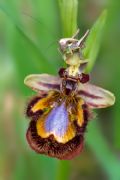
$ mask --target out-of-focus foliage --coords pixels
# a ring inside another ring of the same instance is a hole
[[[119,34],[120,30],[120,4],[119,0],[113,1],[95,1],[59,0],[57,1],[53,0],[47,1],[43,0],[35,1],[24,0],[26,1],[16,0],[0,0],[0,70],[1,74],[0,79],[0,105],[1,109],[0,114],[0,179],[5,180],[33,179],[54,180],[63,180],[72,179],[76,180],[81,179],[90,180],[103,179],[120,180],[120,163],[119,159],[120,143],[120,121],[119,119],[120,113],[119,109],[120,105],[120,90],[119,83],[120,69],[119,71],[120,63],[119,59],[120,57],[120,38]],[[34,153],[28,146],[25,137],[26,130],[29,123],[24,114],[25,102],[34,94],[31,90],[24,86],[23,82],[26,75],[34,73],[47,73],[56,74],[58,70],[63,64],[61,56],[57,50],[58,46],[57,42],[63,35],[68,36],[72,35],[77,28],[77,25],[80,29],[80,35],[88,29],[92,30],[86,42],[85,57],[90,59],[90,64],[87,71],[92,71],[91,76],[93,82],[101,86],[114,92],[117,100],[115,106],[107,109],[98,110],[97,118],[89,123],[87,132],[86,133],[85,146],[83,151],[79,157],[71,161],[61,161],[40,155]],[[106,15],[106,11],[103,10],[107,8],[107,18]]]

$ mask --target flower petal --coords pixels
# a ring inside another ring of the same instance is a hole
[[[106,107],[111,106],[115,103],[115,96],[110,92],[106,90],[96,86],[89,83],[85,83],[87,84],[80,84],[78,90],[79,88],[79,92],[78,93],[81,98],[83,98],[84,101],[92,108],[102,108]]]
[[[75,138],[76,131],[73,124],[70,121],[68,113],[64,103],[60,105],[58,105],[55,107],[50,111],[49,110],[47,114],[46,112],[39,118],[38,118],[36,126],[37,126],[37,129],[38,135],[42,137],[42,138],[46,138],[50,136],[51,135],[53,135],[56,141],[60,143],[65,143],[72,139],[74,136]]]
[[[35,118],[39,116],[44,112],[46,108],[51,108],[49,107],[53,105],[56,100],[57,96],[59,96],[59,93],[54,91],[50,91],[50,92],[45,93],[47,94],[40,94],[39,96],[35,96],[28,102],[25,113],[27,117],[35,117]]]
[[[61,79],[58,77],[46,74],[34,74],[32,75],[28,75],[25,79],[24,81],[25,85],[29,86],[29,87],[38,92],[44,91],[55,90],[59,91],[60,87]]]
[[[43,138],[37,134],[36,123],[36,121],[31,121],[28,129],[26,135],[27,140],[31,148],[38,153],[47,155],[51,157],[54,157],[59,159],[68,160],[72,159],[80,154],[81,150],[82,152],[84,138],[82,134],[77,135],[72,139],[66,143],[60,143],[55,140],[53,136],[54,135],[51,135],[47,138]]]
[[[38,119],[34,120],[35,119],[32,119],[29,125],[26,136],[28,142],[31,148],[38,153],[43,154],[60,159],[67,160],[72,159],[80,154],[82,150],[83,146],[84,139],[84,135],[88,121],[88,113],[87,109],[88,109],[87,105],[82,106],[81,108],[83,108],[81,112],[83,115],[84,120],[81,127],[81,122],[79,125],[79,121],[76,119],[76,115],[74,120],[70,121],[70,116],[68,115],[70,115],[65,106],[65,105],[64,101],[62,104],[59,104],[50,111],[48,113],[44,111],[44,115],[38,116]],[[72,135],[72,132],[76,133]]]

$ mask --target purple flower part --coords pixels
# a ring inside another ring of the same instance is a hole
[[[61,137],[62,135],[63,137],[67,129],[69,120],[68,119],[68,113],[66,109],[64,102],[62,105],[61,103],[61,105],[54,108],[50,113],[46,120],[45,128],[47,132],[49,132],[55,134],[55,135]]]
[[[85,83],[89,81],[89,75],[84,73],[81,73],[80,78],[80,82],[84,84]]]
[[[25,85],[26,85],[36,91],[40,93],[43,92],[48,92],[50,90],[54,90],[59,91],[60,89],[61,79],[58,77],[52,75],[44,74],[33,74],[28,76],[27,76],[24,81]]]
[[[82,98],[85,102],[86,104],[90,106],[90,108],[103,108],[111,106],[115,103],[115,98],[114,94],[111,93],[111,92],[97,86],[93,85],[89,83],[84,83],[86,84],[80,84],[78,87],[78,92],[77,96]]]

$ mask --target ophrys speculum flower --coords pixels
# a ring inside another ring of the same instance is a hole
[[[68,66],[67,68],[61,68],[59,72],[59,77],[46,74],[38,74],[30,75],[25,78],[25,84],[37,92],[37,96],[32,99],[28,104],[26,112],[27,117],[31,119],[27,133],[26,137],[29,144],[32,149],[41,154],[43,154],[60,159],[71,159],[80,154],[83,146],[84,139],[84,135],[89,118],[91,113],[91,109],[96,108],[104,108],[113,105],[115,101],[114,95],[110,92],[99,87],[93,85],[89,83],[89,75],[84,73],[84,70],[88,62],[89,61],[85,60],[82,54],[82,50],[84,46],[84,40],[88,34],[88,30],[83,37],[79,40],[75,39],[75,37],[69,38],[64,38],[59,41],[60,49],[61,52],[65,61]]]

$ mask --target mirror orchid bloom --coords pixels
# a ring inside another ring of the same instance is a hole
[[[26,135],[27,140],[31,148],[38,153],[53,157],[60,159],[66,160],[71,159],[79,155],[83,148],[84,140],[84,136],[86,129],[88,123],[91,117],[92,109],[105,108],[113,105],[115,101],[115,96],[109,91],[97,86],[93,85],[89,82],[89,75],[84,73],[85,68],[89,62],[83,58],[81,54],[82,47],[83,45],[83,41],[88,34],[88,30],[85,35],[79,40],[74,39],[75,37],[64,39],[59,41],[64,60],[68,66],[67,68],[61,68],[58,76],[55,76],[47,74],[35,74],[29,75],[25,78],[24,83],[33,90],[37,92],[37,95],[32,98],[29,102],[26,109],[26,115],[30,120],[29,126]]]

